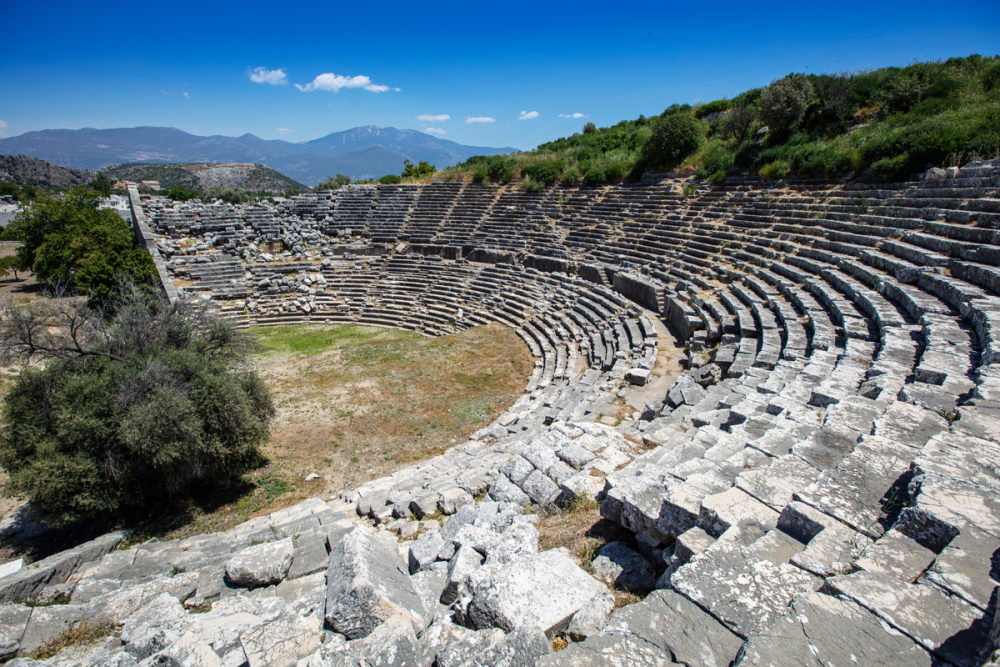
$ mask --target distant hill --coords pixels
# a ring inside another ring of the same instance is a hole
[[[101,170],[114,180],[128,180],[137,182],[145,180],[157,180],[164,189],[182,185],[194,190],[202,191],[212,188],[222,188],[260,192],[280,193],[290,189],[297,190],[307,190],[306,186],[266,166],[249,163],[140,164],[115,165]]]
[[[338,173],[344,173],[354,179],[379,177],[387,173],[401,173],[404,160],[428,161],[440,169],[463,161],[473,156],[512,152],[517,149],[469,146],[442,139],[414,130],[365,126],[330,134],[315,140],[297,143],[278,140],[265,140],[248,133],[238,137],[193,135],[175,128],[145,127],[110,129],[40,130],[0,140],[0,154],[25,154],[77,168],[95,170],[122,163],[260,163],[309,185],[313,185]]]
[[[17,185],[31,185],[46,188],[65,188],[89,182],[95,176],[94,172],[87,170],[69,168],[48,162],[44,160],[23,155],[0,155],[0,182],[11,182]]]

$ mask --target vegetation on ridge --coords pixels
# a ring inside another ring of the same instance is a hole
[[[638,180],[645,174],[677,169],[719,182],[728,175],[744,173],[770,179],[789,175],[832,178],[868,173],[885,180],[907,179],[931,166],[948,166],[1000,155],[1000,57],[973,56],[855,73],[828,75],[790,74],[763,88],[749,90],[735,97],[697,105],[673,105],[653,119],[643,116],[600,129],[589,122],[580,133],[545,143],[526,153],[474,157],[439,174],[446,178],[470,178],[478,182],[508,182],[519,177],[527,190],[558,183],[591,185]]]

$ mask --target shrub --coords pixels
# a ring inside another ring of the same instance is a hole
[[[643,167],[647,170],[669,170],[674,168],[698,149],[702,140],[702,126],[690,113],[678,112],[659,118],[650,138],[643,149],[642,158]]]
[[[46,358],[44,366],[23,368],[3,407],[5,426],[0,434],[0,463],[10,476],[7,493],[27,496],[33,508],[50,520],[70,520],[108,513],[115,515],[148,508],[163,501],[177,501],[206,486],[232,481],[262,462],[259,450],[274,412],[266,387],[245,364],[249,344],[229,323],[186,301],[173,305],[128,286],[115,295],[113,318],[78,304],[55,310],[41,306],[26,310],[8,306],[0,330],[0,347],[6,358]]]
[[[402,182],[402,177],[398,175],[394,174],[387,174],[378,179],[379,184],[398,184]]]
[[[592,166],[584,173],[584,184],[590,186],[594,186],[603,184],[607,182],[607,177],[604,169],[598,166]]]
[[[475,170],[472,177],[473,182],[479,184],[486,184],[489,180],[489,173],[488,169],[484,164]]]
[[[515,162],[514,158],[508,155],[495,155],[487,158],[486,165],[489,177],[491,181],[503,183],[508,183],[514,178],[515,172]]]
[[[722,100],[717,100],[698,106],[694,112],[695,117],[702,119],[712,115],[727,111],[731,105],[731,101],[724,99]]]
[[[420,161],[416,166],[410,160],[406,159],[404,162],[404,168],[401,176],[404,178],[418,178],[426,175],[430,175],[436,173],[436,167],[430,164],[426,161]]]
[[[715,175],[720,172],[723,174],[723,181],[725,176],[734,165],[736,156],[735,151],[721,144],[716,144],[710,149],[697,173],[698,178],[715,178]]]
[[[588,122],[583,126],[582,130],[584,134],[593,134],[597,132],[597,126],[592,122]]]
[[[575,166],[570,166],[563,171],[560,177],[560,182],[569,186],[575,185],[581,180],[581,172],[579,168]]]
[[[522,176],[533,180],[545,186],[551,185],[558,180],[565,166],[561,160],[544,160],[526,166],[521,169]]]
[[[33,271],[39,280],[52,286],[70,287],[93,298],[103,298],[109,294],[121,276],[128,276],[139,282],[150,280],[155,274],[155,268],[148,252],[136,245],[131,226],[113,210],[97,208],[98,200],[95,192],[78,187],[57,198],[46,195],[39,196],[29,208],[16,216],[4,231],[4,238],[22,241],[16,253],[18,268]]]
[[[329,190],[337,190],[351,182],[351,178],[343,174],[339,174],[320,183],[315,186],[314,190],[318,191]]]
[[[805,76],[800,74],[791,74],[770,84],[761,94],[758,112],[761,122],[768,126],[771,136],[776,139],[784,139],[799,125],[814,97],[813,86]]]
[[[999,60],[986,68],[981,77],[981,81],[983,88],[987,93],[1000,87],[1000,62]]]
[[[521,181],[520,184],[521,189],[527,192],[537,192],[542,190],[546,187],[544,183],[536,180],[529,176]]]
[[[177,185],[164,192],[165,196],[175,201],[187,201],[191,199],[198,198],[201,194],[183,185]]]
[[[759,176],[766,180],[776,180],[784,177],[790,170],[790,166],[787,160],[775,160],[764,165],[759,171]]]

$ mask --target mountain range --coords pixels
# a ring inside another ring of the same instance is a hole
[[[249,162],[263,164],[310,186],[339,173],[346,174],[353,179],[374,178],[390,173],[401,173],[404,159],[429,162],[440,169],[463,161],[473,156],[513,152],[518,149],[470,146],[435,137],[415,130],[361,126],[304,142],[262,139],[250,133],[237,137],[194,135],[175,128],[153,127],[33,131],[0,140],[0,154],[33,156],[78,169],[98,170],[115,164],[140,162],[153,163]]]

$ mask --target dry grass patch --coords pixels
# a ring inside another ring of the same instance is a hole
[[[109,636],[114,635],[121,626],[109,621],[94,623],[78,623],[73,625],[61,635],[41,647],[28,657],[37,660],[44,660],[54,657],[66,648],[92,645]]]
[[[254,356],[258,372],[272,391],[277,412],[269,443],[263,449],[270,463],[247,478],[244,487],[227,490],[191,509],[189,514],[167,526],[148,527],[142,534],[172,538],[225,529],[308,498],[350,488],[439,454],[493,420],[522,394],[534,362],[528,350],[512,329],[501,325],[479,326],[451,336],[429,337],[407,330],[348,325],[334,326],[296,325],[253,329],[262,349]],[[320,478],[306,483],[303,478],[315,472]]]
[[[601,516],[599,503],[590,498],[577,497],[567,508],[555,513],[541,515],[536,525],[539,535],[539,551],[560,547],[566,548],[576,563],[587,572],[591,572],[592,562],[600,548],[611,542],[618,541],[634,548],[634,535],[622,526]],[[642,600],[646,591],[628,591],[614,584],[611,588],[615,598],[615,608],[619,608]]]

